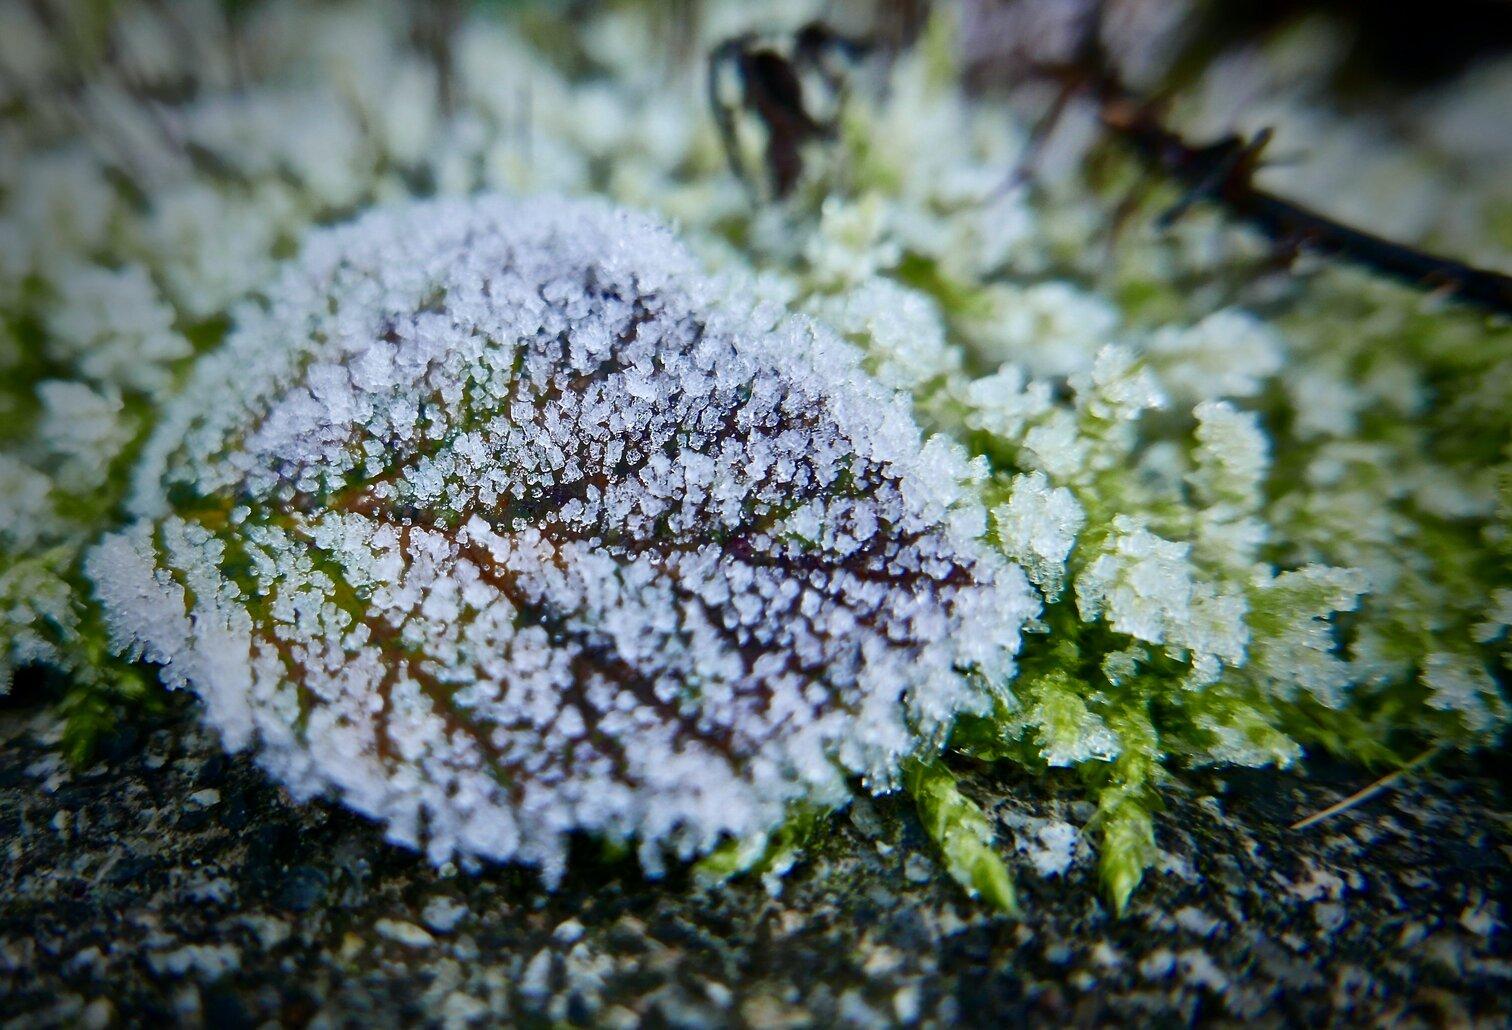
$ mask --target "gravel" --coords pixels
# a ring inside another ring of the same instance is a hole
[[[1431,774],[1299,833],[1286,826],[1370,780],[1370,773],[1316,762],[1303,772],[1197,772],[1172,789],[1157,833],[1162,856],[1122,920],[1112,917],[1097,895],[1095,842],[1079,832],[1091,813],[1070,776],[1028,777],[1011,769],[962,766],[963,788],[994,812],[1003,848],[1013,862],[1025,915],[1018,922],[983,911],[920,859],[929,847],[905,799],[868,799],[832,821],[832,833],[770,893],[757,879],[703,892],[683,870],[651,883],[625,858],[579,840],[566,882],[551,894],[518,868],[438,869],[383,840],[380,829],[332,804],[295,805],[244,757],[226,757],[197,722],[192,702],[177,699],[155,721],[127,724],[92,768],[74,771],[58,755],[59,725],[44,707],[13,701],[0,719],[0,1025],[397,1025],[788,1026],[995,1025],[1010,1021],[1305,1024],[1506,1025],[1512,1017],[1512,936],[1508,929],[1512,815],[1497,775],[1507,773],[1506,755],[1442,760]]]

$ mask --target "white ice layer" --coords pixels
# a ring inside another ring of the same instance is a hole
[[[681,245],[654,221],[597,203],[489,198],[395,206],[316,235],[260,302],[241,309],[228,344],[202,361],[146,446],[130,503],[138,525],[97,547],[87,565],[118,642],[164,664],[168,681],[195,689],[230,747],[257,743],[265,766],[300,797],[329,789],[438,862],[454,854],[525,861],[559,877],[570,831],[639,839],[645,866],[772,827],[792,800],[840,801],[854,773],[875,790],[892,786],[905,756],[934,745],[957,713],[982,710],[1009,675],[1021,625],[1038,607],[1024,574],[985,541],[986,514],[963,483],[977,473],[954,445],[922,441],[905,402],[864,372],[857,350],[820,325],[738,295],[697,269]]]

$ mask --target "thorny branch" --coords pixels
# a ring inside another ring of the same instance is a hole
[[[1127,90],[1112,70],[1099,44],[1098,17],[1088,18],[1078,55],[1069,63],[1036,67],[1032,74],[1061,81],[1063,91],[1034,136],[1047,136],[1068,100],[1077,93],[1090,94],[1097,103],[1101,124],[1150,165],[1183,186],[1188,194],[1162,220],[1168,223],[1196,202],[1213,202],[1272,241],[1284,258],[1305,252],[1346,261],[1388,276],[1512,318],[1512,277],[1399,243],[1352,226],[1257,186],[1254,179],[1270,134],[1264,131],[1250,140],[1233,134],[1207,144],[1191,143],[1161,121],[1156,106]],[[805,107],[800,72],[829,49],[838,48],[855,57],[873,48],[869,42],[845,37],[817,21],[802,30],[787,51],[750,35],[727,40],[710,55],[709,98],[732,169],[749,186],[751,179],[739,156],[731,104],[720,93],[720,75],[730,68],[739,87],[737,104],[753,114],[765,125],[767,174],[775,197],[787,195],[801,177],[803,144],[832,135],[828,126],[815,120]],[[1014,178],[1021,182],[1033,156]]]
[[[1233,134],[1206,145],[1191,144],[1161,122],[1150,104],[1135,99],[1110,76],[1101,76],[1092,83],[1102,124],[1127,143],[1138,156],[1185,187],[1187,195],[1167,217],[1172,218],[1193,203],[1207,199],[1222,206],[1231,216],[1261,232],[1286,254],[1304,251],[1331,258],[1336,257],[1408,283],[1443,293],[1512,317],[1512,277],[1408,246],[1351,226],[1257,186],[1254,177],[1270,134],[1265,131],[1248,140]]]

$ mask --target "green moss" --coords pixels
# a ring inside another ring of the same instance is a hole
[[[1011,875],[995,844],[991,822],[978,805],[961,793],[954,775],[940,760],[913,760],[905,770],[905,784],[916,805],[922,827],[938,849],[947,873],[971,896],[1000,911],[1016,915],[1019,909]]]

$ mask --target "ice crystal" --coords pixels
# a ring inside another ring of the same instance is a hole
[[[98,547],[87,564],[118,641],[163,664],[169,682],[194,688],[230,747],[256,742],[267,767],[300,796],[328,787],[439,862],[453,853],[530,862],[558,876],[569,831],[639,839],[645,865],[771,828],[791,801],[838,802],[852,773],[879,789],[896,785],[902,760],[937,744],[954,715],[982,711],[1010,671],[1020,625],[1038,606],[1022,572],[982,540],[987,516],[967,484],[976,476],[957,447],[922,441],[905,403],[863,371],[860,352],[823,327],[769,305],[742,304],[652,221],[604,204],[547,199],[438,201],[379,210],[315,237],[219,351],[203,359],[147,444],[129,504],[138,524]]]
[[[1266,378],[1279,371],[1284,347],[1274,330],[1252,315],[1236,309],[1226,308],[1208,315],[1193,326],[1165,326],[1151,335],[1149,350],[1169,391],[1183,400],[1198,401],[1214,398],[1250,397],[1259,392]]]
[[[1084,521],[1084,513],[1071,492],[1064,488],[1051,488],[1043,474],[1036,472],[1016,478],[1008,501],[994,511],[1001,543],[1005,552],[1021,565],[1038,588],[1052,601],[1057,598],[1064,575],[1065,564]]]

